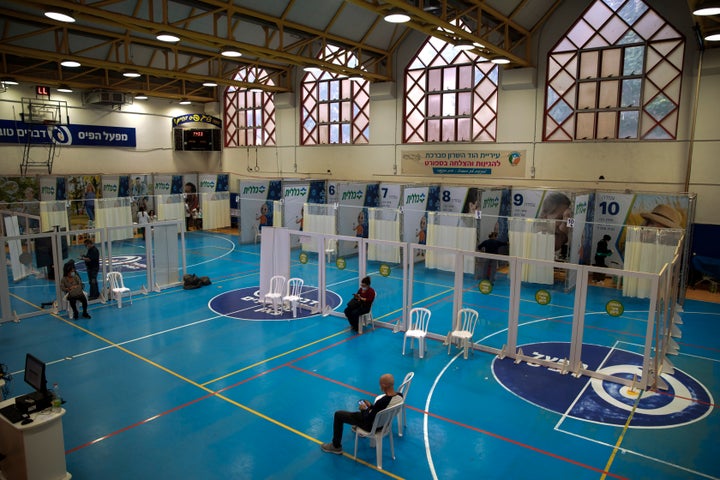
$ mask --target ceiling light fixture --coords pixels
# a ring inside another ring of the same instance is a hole
[[[463,51],[467,51],[471,50],[475,48],[475,46],[472,42],[464,40],[460,40],[455,43],[455,49]]]
[[[206,82],[205,81],[202,85],[205,87],[216,87],[218,84],[214,82],[210,81]]]
[[[20,84],[13,78],[9,77],[5,77],[5,78],[0,79],[0,83],[4,84],[5,85],[16,85]]]
[[[58,92],[65,93],[72,93],[73,91],[69,86],[65,85],[60,85],[57,89]]]
[[[192,104],[191,100],[183,99],[178,103],[181,105],[188,105]]]
[[[177,36],[173,34],[166,32],[160,32],[156,35],[156,39],[163,42],[172,43],[179,42],[180,40],[181,39]]]
[[[135,101],[136,100],[147,100],[148,98],[148,96],[143,94],[138,94],[134,96]]]
[[[76,20],[71,14],[70,12],[54,11],[47,11],[43,14],[49,18],[60,22],[69,23],[74,23]]]
[[[492,58],[490,61],[495,64],[500,65],[505,65],[511,63],[511,62],[508,58],[501,56],[497,56],[499,57]]]
[[[355,74],[353,74],[348,77],[348,79],[351,81],[357,82],[361,82],[365,81],[365,78],[363,76]]]
[[[394,8],[389,11],[384,17],[384,20],[389,23],[405,23],[410,21],[411,17],[404,11],[400,9]]]
[[[709,41],[720,41],[720,33],[716,33],[712,34],[709,34],[703,38],[706,40]]]
[[[78,62],[73,60],[65,60],[61,62],[61,64],[63,67],[74,68],[80,67],[82,65]]]
[[[305,72],[313,74],[317,76],[318,75],[322,73],[323,71],[322,69],[316,66],[305,66],[303,69]]]
[[[693,10],[693,14],[697,16],[705,16],[720,15],[720,2],[713,0],[706,1],[699,1],[697,7]]]
[[[242,56],[241,52],[235,49],[229,48],[225,48],[221,50],[221,55],[225,57],[232,58],[237,58]]]
[[[129,78],[137,78],[141,76],[142,75],[138,72],[134,71],[125,71],[127,72],[123,72],[123,76]]]

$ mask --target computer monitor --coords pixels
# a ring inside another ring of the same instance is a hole
[[[47,393],[46,378],[46,364],[36,357],[29,353],[26,356],[24,376],[24,381],[33,388],[36,392]]]

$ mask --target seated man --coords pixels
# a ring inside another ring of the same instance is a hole
[[[359,400],[359,410],[352,412],[339,410],[334,413],[333,430],[333,437],[332,442],[321,445],[321,449],[327,453],[342,454],[342,437],[344,424],[358,426],[365,430],[371,430],[375,417],[377,413],[388,407],[395,396],[402,398],[402,395],[394,390],[394,377],[390,374],[383,374],[379,381],[380,387],[384,395],[378,398],[373,405],[367,400]]]
[[[359,317],[364,314],[370,312],[375,296],[375,291],[370,287],[371,279],[367,276],[361,280],[361,288],[354,294],[352,299],[348,303],[344,312],[353,331],[357,332],[359,324]]]

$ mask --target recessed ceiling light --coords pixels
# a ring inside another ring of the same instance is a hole
[[[54,20],[67,23],[72,23],[77,20],[68,12],[54,11],[47,11],[43,13],[47,17]]]
[[[148,96],[143,94],[137,94],[139,95],[135,95],[134,98],[136,100],[147,100],[148,98]]]
[[[190,100],[184,99],[179,102],[180,105],[189,105],[193,103]]]
[[[58,93],[59,92],[66,93],[72,93],[73,91],[69,86],[65,85],[62,85],[57,88]]]
[[[389,23],[404,23],[409,22],[411,18],[405,11],[398,9],[392,9],[384,16],[384,20]]]
[[[217,83],[209,81],[203,83],[203,86],[208,87],[216,87],[217,85]]]
[[[221,55],[225,57],[231,58],[235,58],[243,56],[241,52],[235,49],[230,48],[226,48],[221,50]]]
[[[78,62],[73,60],[65,60],[61,62],[62,67],[76,68],[81,66],[82,65]]]
[[[165,32],[161,32],[156,35],[156,39],[163,42],[173,43],[181,41],[179,37],[173,34]]]

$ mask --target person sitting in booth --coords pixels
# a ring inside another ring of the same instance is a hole
[[[354,294],[352,299],[348,303],[344,312],[353,331],[357,332],[359,324],[359,317],[364,314],[369,313],[376,294],[374,289],[369,286],[371,282],[370,277],[366,276],[361,281],[360,289]]]

